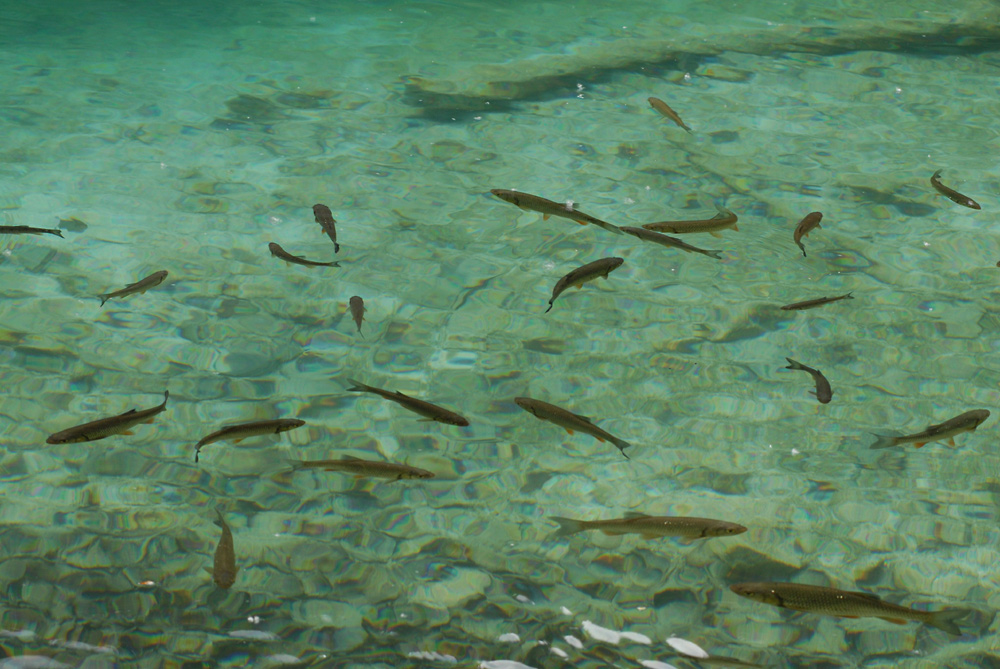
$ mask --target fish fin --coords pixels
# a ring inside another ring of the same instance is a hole
[[[573,429],[566,427],[568,428],[563,428],[571,435],[575,434]]]
[[[899,618],[895,618],[883,617],[880,619],[899,625],[903,625],[908,624],[909,621]]]
[[[351,477],[354,478],[356,480],[367,478],[364,474],[355,474]]]
[[[971,609],[948,609],[929,614],[928,618],[925,622],[929,625],[957,636],[961,635],[961,630],[956,622],[971,614]]]
[[[654,539],[659,537],[660,536],[655,533],[641,533],[641,536],[645,539],[649,540],[650,539]]]
[[[134,435],[134,432],[130,430],[127,430],[122,432],[119,434],[126,435]]]
[[[939,178],[943,170],[939,169],[932,175],[932,178]]]
[[[628,533],[629,531],[615,528],[602,528],[601,532],[609,536],[621,536]]]
[[[620,451],[627,460],[631,458],[625,453],[625,449],[630,447],[633,445],[628,442],[618,438],[613,437],[612,442]]]
[[[334,241],[335,253],[335,254],[340,252],[340,247],[339,243],[335,242]],[[334,266],[339,266],[339,264],[338,264]]]
[[[892,435],[886,435],[874,434],[876,441],[870,445],[870,449],[882,449],[897,446],[896,436]]]
[[[348,378],[346,380],[352,385],[346,390],[357,392],[368,392],[371,387],[354,379]]]
[[[543,221],[547,221],[550,217],[550,215],[548,214],[543,214]]]
[[[839,617],[854,619],[858,619],[859,617],[860,616],[848,615],[843,615]]]
[[[155,417],[150,417],[150,418],[142,422],[145,424],[150,424],[154,423],[155,419]]]
[[[722,250],[705,250],[703,254],[716,259],[721,260],[723,259],[721,255]]]
[[[785,369],[798,370],[803,370],[804,366],[800,363],[790,358],[786,357],[786,361],[789,361],[789,366],[783,368]]]
[[[844,296],[844,299],[856,299],[854,298],[853,297],[853,291],[851,291]]]
[[[344,455],[343,458],[345,460],[351,460],[355,461],[360,460],[360,458],[350,455]]]
[[[584,226],[588,225],[588,222],[584,221],[576,220],[574,219],[579,225]]]
[[[605,443],[605,439],[602,438],[598,436],[595,436],[595,440],[596,439],[601,443]]]
[[[546,309],[544,313],[548,313],[552,308],[554,303],[554,300],[550,300],[548,304],[549,304],[548,308]]]
[[[954,437],[950,437],[947,441],[947,442],[950,446],[955,447],[956,445],[954,439]]]
[[[586,521],[579,520],[555,516],[550,516],[549,519],[558,523],[559,529],[549,536],[550,540],[578,533],[587,529],[585,525]]]
[[[796,243],[802,252],[803,256],[803,257],[807,257],[806,249],[805,249],[804,245],[800,242],[796,242]]]
[[[731,229],[738,232],[739,230],[738,225],[734,223],[731,227]]]
[[[722,238],[722,236],[719,232],[715,231],[710,231],[710,234],[714,237],[718,238]]]
[[[110,295],[108,294],[103,294],[98,296],[101,300],[101,305],[99,306],[103,307],[106,302],[110,299]]]
[[[624,519],[629,520],[643,518],[649,518],[648,514],[646,514],[639,512],[624,512]]]
[[[924,445],[929,442],[918,442],[914,444],[914,447],[918,449],[924,446]]]
[[[202,569],[206,572],[214,578],[214,570],[210,568],[206,567]]]

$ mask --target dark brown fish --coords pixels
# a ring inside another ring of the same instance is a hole
[[[685,124],[677,113],[663,101],[654,97],[649,97],[648,101],[652,108],[678,125],[689,133],[693,132],[691,128]]]
[[[577,268],[560,278],[554,287],[545,313],[551,310],[556,299],[562,292],[572,287],[580,287],[585,283],[601,277],[607,279],[611,271],[615,270],[623,264],[624,260],[619,257],[610,257],[597,260]]]
[[[202,438],[196,445],[195,463],[199,461],[200,450],[205,445],[223,440],[231,440],[238,443],[244,439],[250,437],[271,434],[278,434],[305,425],[305,421],[298,419],[268,419],[231,425],[225,427]]]
[[[823,216],[822,212],[811,212],[804,217],[797,225],[794,231],[793,236],[795,242],[801,250],[805,258],[807,254],[805,248],[801,241],[802,237],[807,236],[813,229],[820,228],[820,222]]]
[[[60,431],[48,437],[45,443],[52,444],[76,443],[100,440],[115,435],[133,435],[131,428],[142,423],[152,423],[155,416],[165,410],[169,394],[165,390],[163,403],[154,407],[139,411],[134,408],[120,415],[104,418]]]
[[[361,325],[364,320],[365,308],[363,299],[358,296],[352,296],[349,300],[349,308],[352,318],[356,325],[358,333],[361,333]]]
[[[470,422],[464,417],[457,413],[423,400],[408,396],[398,391],[394,392],[370,386],[353,379],[347,379],[351,386],[347,389],[353,392],[364,392],[376,394],[424,417],[422,420],[433,421],[459,426],[468,426]]]
[[[936,190],[956,203],[969,208],[977,210],[981,210],[981,206],[971,198],[956,191],[946,186],[940,181],[940,176],[943,170],[939,170],[934,173],[930,179],[931,184]]]
[[[624,450],[632,446],[629,442],[614,436],[597,426],[588,417],[574,413],[561,407],[543,401],[528,397],[516,397],[514,400],[517,405],[537,418],[554,424],[563,428],[572,436],[576,430],[588,434],[601,442],[609,441],[615,445],[626,459],[630,459]]]
[[[64,237],[60,229],[48,229],[19,225],[17,226],[0,226],[0,234],[35,234],[33,235],[49,234],[57,236],[61,238]]]
[[[736,535],[744,532],[748,529],[741,525],[719,520],[691,517],[651,516],[639,513],[627,513],[624,518],[606,520],[588,521],[552,516],[548,518],[558,523],[560,527],[551,537],[554,538],[566,536],[589,530],[598,530],[608,535],[621,535],[631,533],[641,534],[644,538],[669,537],[677,537],[692,539]]]
[[[295,469],[314,468],[353,474],[355,478],[364,478],[368,477],[392,479],[393,480],[434,478],[434,474],[426,470],[407,465],[380,461],[370,461],[349,456],[345,456],[342,460],[297,461],[293,463]]]
[[[331,210],[326,205],[320,204],[313,205],[313,210],[316,222],[319,223],[322,229],[332,241],[334,245],[335,253],[339,253],[340,247],[337,241],[337,236],[335,224],[336,222],[332,215]]]
[[[543,214],[543,220],[547,220],[550,216],[554,216],[571,220],[581,225],[592,224],[614,233],[621,234],[620,229],[616,226],[579,211],[572,203],[558,203],[542,197],[518,191],[503,189],[492,189],[491,193],[502,200],[515,205],[524,210],[534,211]]]
[[[968,411],[940,424],[931,425],[926,429],[915,434],[902,436],[876,435],[877,441],[869,447],[873,449],[882,449],[912,443],[916,448],[920,448],[926,444],[934,441],[947,440],[951,446],[955,446],[954,437],[962,433],[973,431],[990,416],[990,410],[978,409]]]
[[[811,375],[816,385],[816,390],[809,392],[815,395],[820,403],[828,403],[832,400],[833,391],[828,381],[819,370],[809,367],[790,358],[785,358],[790,364],[785,369],[804,371]]]
[[[620,230],[625,233],[644,241],[655,243],[663,246],[681,249],[686,252],[693,252],[705,255],[712,258],[721,260],[721,250],[705,250],[686,243],[679,239],[654,231],[639,227],[621,226]]]
[[[832,297],[822,297],[798,302],[782,306],[781,310],[803,310],[810,309],[842,300],[849,299],[854,299],[851,292],[843,295]]]
[[[219,588],[228,589],[235,583],[237,573],[239,569],[235,563],[235,554],[233,536],[219,509],[215,509],[219,519],[213,523],[221,528],[222,533],[214,555],[213,569],[208,570],[212,575],[215,583]]]
[[[340,267],[339,263],[335,261],[329,262],[324,262],[312,261],[299,256],[295,256],[287,252],[278,244],[274,242],[269,242],[268,247],[271,255],[289,263],[310,267],[321,266]]]
[[[716,216],[710,219],[667,221],[646,224],[640,227],[657,232],[669,232],[675,234],[706,232],[716,237],[721,237],[720,232],[725,229],[739,230],[737,226],[738,216],[733,212],[723,207],[716,207],[720,210]]]
[[[769,582],[749,582],[732,585],[730,589],[736,594],[753,600],[788,609],[835,616],[855,618],[866,617],[876,617],[897,624],[904,624],[909,621],[925,623],[954,635],[962,635],[957,621],[969,614],[969,609],[948,609],[934,612],[911,609],[886,602],[875,596],[864,592],[848,591],[831,588],[793,583]]]

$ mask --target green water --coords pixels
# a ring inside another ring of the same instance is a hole
[[[0,235],[0,628],[0,647],[7,656],[42,656],[34,666],[198,667],[203,666],[468,667],[507,659],[531,667],[638,667],[645,659],[692,667],[664,642],[670,635],[692,640],[710,652],[772,667],[1000,667],[997,631],[997,416],[950,444],[871,451],[872,432],[914,433],[971,409],[1000,407],[997,235],[1000,6],[974,1],[957,10],[929,2],[511,2],[66,3],[13,1],[0,13],[0,224],[63,228],[64,237]],[[728,585],[753,580],[792,581],[867,591],[895,604],[971,609],[959,638],[921,624],[794,614],[734,595]],[[617,225],[711,217],[720,204],[739,214],[739,231],[684,236],[686,242],[723,252],[721,262],[517,209],[488,192],[507,187],[565,202]],[[746,534],[692,543],[590,532],[555,540],[552,516],[615,519],[629,512],[716,518],[744,524]],[[81,444],[46,445],[46,436],[73,425],[158,403],[168,388],[168,410],[130,435]],[[350,456],[421,466],[437,478],[387,483],[319,471],[290,472],[289,461]],[[634,445],[625,460],[612,445],[538,421],[512,402],[524,394],[566,407]],[[423,421],[396,404],[346,391],[348,377],[438,403],[469,418],[467,429]],[[308,425],[282,435],[208,445],[195,465],[194,443],[224,424],[296,416]],[[315,261],[335,258],[310,209],[327,203],[338,221],[341,268],[290,267],[267,254],[268,241]],[[626,259],[611,276],[562,295],[545,315],[553,284],[573,268],[608,255]],[[239,573],[231,590],[217,589],[208,573],[219,537],[216,506],[232,527]],[[101,306],[98,297],[163,268],[170,274],[161,287]],[[782,370],[787,356],[822,370],[834,388],[833,402],[819,405],[807,374]],[[937,195],[927,179],[939,168],[944,182],[979,201],[979,212]],[[779,310],[782,304],[852,291],[855,299],[800,313]],[[812,210],[825,214],[802,254],[791,239],[795,223]],[[648,96],[664,98],[695,131],[690,135],[648,108]],[[368,307],[360,335],[346,310],[354,294]],[[592,625],[635,635],[613,643],[594,638]]]

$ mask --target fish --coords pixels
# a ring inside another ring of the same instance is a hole
[[[652,242],[667,247],[671,247],[680,249],[686,252],[693,252],[701,254],[717,259],[721,260],[721,250],[706,250],[688,244],[677,238],[640,227],[623,226],[619,229],[625,233],[644,241]]]
[[[807,236],[813,229],[820,228],[820,222],[823,216],[822,212],[811,212],[804,217],[796,226],[793,235],[794,240],[796,244],[801,250],[805,258],[807,254],[805,248],[801,241],[802,237]]]
[[[337,234],[335,225],[336,221],[333,217],[330,209],[326,205],[320,204],[313,205],[314,216],[316,221],[334,244],[335,254],[339,253],[340,247],[337,238]]]
[[[549,403],[528,397],[516,397],[514,400],[517,405],[537,418],[550,422],[563,428],[571,435],[578,431],[592,436],[602,443],[608,441],[615,445],[626,459],[630,459],[625,450],[633,445],[628,442],[616,437],[593,424],[590,418],[583,416]]]
[[[356,325],[358,333],[361,333],[361,326],[364,319],[365,308],[363,298],[356,296],[352,296],[349,300],[349,308],[352,318]]]
[[[100,295],[101,303],[102,308],[109,299],[123,297],[134,294],[143,294],[148,290],[162,283],[168,275],[167,270],[160,270],[146,277],[119,290],[109,293]]]
[[[446,424],[465,427],[469,425],[469,421],[463,416],[457,413],[423,400],[406,395],[398,391],[394,392],[370,386],[353,379],[346,379],[352,385],[346,390],[354,392],[365,392],[375,394],[399,404],[405,408],[424,417],[421,421],[434,421]]]
[[[678,125],[689,133],[693,133],[692,129],[684,123],[678,114],[662,100],[654,97],[649,97],[648,101],[652,108]]]
[[[642,228],[656,232],[668,232],[676,234],[707,232],[716,237],[721,237],[720,230],[731,229],[738,231],[737,223],[739,218],[735,213],[721,206],[717,206],[719,212],[715,217],[708,219],[657,222],[643,225]]]
[[[548,517],[559,524],[559,529],[549,537],[553,539],[590,530],[598,530],[613,536],[634,533],[640,534],[647,539],[659,537],[676,537],[692,539],[737,535],[747,531],[747,527],[725,521],[694,517],[651,516],[640,513],[626,513],[624,518],[607,520],[586,521],[554,516]]]
[[[920,432],[911,435],[899,436],[876,434],[877,440],[869,447],[874,450],[912,443],[916,448],[920,448],[926,444],[934,441],[947,440],[951,446],[955,446],[954,436],[962,433],[975,431],[978,426],[990,417],[990,410],[977,409],[965,412],[940,424],[932,425]]]
[[[574,287],[580,288],[585,283],[601,277],[607,279],[611,271],[616,269],[623,264],[624,259],[619,257],[610,257],[597,260],[577,268],[560,278],[554,287],[545,313],[549,312],[558,296],[569,288]]]
[[[35,234],[33,235],[50,234],[63,238],[62,230],[56,229],[50,229],[19,225],[14,226],[0,226],[0,234]]]
[[[977,210],[981,210],[981,206],[971,198],[956,191],[946,186],[940,181],[940,176],[943,170],[937,170],[930,179],[930,182],[937,191],[956,203],[969,208]]]
[[[811,375],[816,385],[816,391],[809,391],[816,396],[818,401],[824,404],[828,403],[832,400],[833,392],[831,387],[828,381],[819,370],[809,367],[790,358],[785,357],[789,364],[785,369],[804,371]]]
[[[572,220],[582,225],[592,224],[617,234],[622,234],[620,229],[616,226],[579,211],[572,202],[562,203],[555,202],[542,197],[512,190],[502,189],[492,189],[490,192],[497,197],[522,209],[537,212],[543,214],[543,220],[547,220],[551,216]]]
[[[63,430],[53,434],[47,438],[46,443],[51,444],[78,443],[99,440],[116,435],[133,435],[131,428],[142,423],[152,423],[155,416],[165,410],[169,395],[169,391],[164,391],[164,400],[160,405],[142,410],[132,409],[124,413],[114,416],[100,419]]]
[[[851,292],[843,295],[831,297],[823,297],[792,303],[781,307],[782,310],[802,310],[811,309],[838,301],[848,299],[854,299]]]
[[[864,592],[848,591],[832,588],[794,583],[772,582],[746,582],[731,585],[730,589],[739,596],[787,609],[849,618],[876,617],[897,624],[909,622],[920,622],[945,631],[956,636],[962,633],[956,622],[971,613],[969,609],[947,609],[933,612],[917,610],[889,603],[875,596]]]
[[[198,463],[201,448],[208,444],[224,440],[231,440],[237,443],[248,437],[282,433],[305,425],[305,421],[298,419],[267,419],[229,425],[202,438],[196,445],[195,462]]]
[[[228,589],[235,583],[237,573],[239,569],[235,563],[235,552],[232,534],[219,509],[215,509],[219,518],[213,523],[221,528],[222,533],[214,555],[213,569],[206,569],[213,576],[213,580],[219,588]]]
[[[287,252],[278,244],[274,242],[269,242],[268,247],[271,255],[280,259],[288,263],[311,267],[319,266],[340,267],[339,263],[335,261],[329,262],[324,262],[312,261],[299,256],[295,256]]]
[[[408,465],[379,461],[365,460],[350,456],[346,456],[341,460],[293,461],[294,470],[313,468],[350,473],[356,478],[374,477],[396,480],[409,479],[423,479],[432,478],[436,475],[429,471]]]

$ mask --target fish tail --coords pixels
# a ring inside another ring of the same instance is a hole
[[[340,247],[339,243],[335,242],[334,243],[334,247],[335,253],[339,253],[340,249]],[[337,266],[339,266],[339,264],[334,265]]]
[[[856,299],[854,298],[853,297],[853,291],[851,291],[844,296],[844,299]]]
[[[352,385],[346,390],[356,392],[367,392],[371,391],[371,387],[361,382],[354,379],[348,378],[347,381]]]
[[[214,508],[217,515],[217,519],[212,523],[219,527],[224,527],[225,523],[223,515],[221,509],[221,505]]]
[[[722,250],[705,250],[704,254],[715,259],[722,260],[722,255],[721,257]]]
[[[787,369],[807,371],[804,365],[790,358],[786,357],[786,360],[790,363],[789,366],[783,368]]]
[[[612,443],[620,450],[622,455],[627,459],[631,458],[625,453],[625,449],[630,447],[633,445],[628,442],[618,438],[612,438]]]
[[[896,437],[892,435],[886,435],[874,434],[876,441],[870,445],[870,449],[881,449],[893,447],[897,445]]]
[[[558,538],[575,534],[586,530],[585,521],[555,516],[552,516],[548,518],[558,523],[560,527],[557,531],[550,535],[550,539]]]
[[[64,238],[64,235],[63,235],[61,230],[57,229],[52,229],[50,232],[55,235],[61,237],[59,238]]]
[[[101,305],[99,306],[103,307],[107,300],[110,299],[110,294],[103,294],[98,296],[101,301]]]
[[[799,241],[800,242],[796,242],[803,254],[803,257],[807,257],[806,249],[805,248],[803,244]]]
[[[544,313],[548,313],[552,308],[554,303],[554,299],[548,302],[548,307],[545,311]]]
[[[958,637],[962,634],[957,622],[972,612],[968,609],[948,609],[932,613],[928,617],[925,622],[929,625],[947,632]]]

